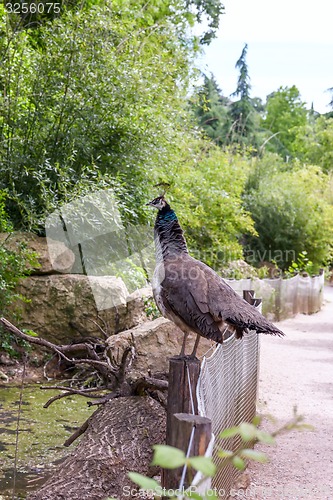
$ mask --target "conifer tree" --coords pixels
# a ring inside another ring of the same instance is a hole
[[[213,75],[209,77],[205,75],[203,84],[197,95],[196,101],[193,106],[194,112],[199,125],[204,131],[207,136],[214,141],[217,145],[222,146],[225,142],[225,137],[226,123],[228,119],[228,109],[229,99],[223,96],[222,92],[217,83]]]

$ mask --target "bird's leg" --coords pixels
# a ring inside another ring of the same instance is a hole
[[[185,351],[186,341],[188,336],[188,332],[184,332],[184,337],[182,346],[180,354],[180,357],[184,357],[185,355]]]
[[[196,357],[196,353],[199,343],[200,339],[200,335],[198,333],[197,335],[193,349],[193,350],[190,356],[191,358],[195,358]]]

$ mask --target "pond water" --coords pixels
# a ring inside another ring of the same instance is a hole
[[[20,399],[21,387],[0,384],[0,500],[24,499],[32,491],[36,489],[52,471],[56,464],[64,458],[69,449],[62,445],[84,421],[95,411],[96,407],[88,408],[87,399],[79,396],[72,396],[56,401],[47,409],[42,407],[49,399],[60,392],[55,390],[40,390],[40,384],[25,385],[22,394],[22,402],[19,423],[19,431],[17,435],[18,414]],[[16,440],[17,442],[16,467],[15,458]],[[69,450],[76,444],[73,443]]]

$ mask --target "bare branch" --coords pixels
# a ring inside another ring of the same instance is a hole
[[[87,390],[78,390],[71,388],[60,386],[55,386],[52,388],[62,390],[67,392],[60,394],[59,394],[51,398],[45,403],[43,407],[47,408],[54,402],[65,397],[75,394],[83,396],[89,398],[94,398],[99,399],[101,395],[91,394],[91,390],[90,389],[88,394]],[[43,389],[51,389],[51,387],[46,387],[44,386],[40,388]],[[105,388],[100,388],[100,390],[104,390],[107,388],[103,387]]]
[[[4,327],[4,328],[26,341],[30,343],[42,346],[52,350],[59,354],[62,358],[71,363],[73,361],[67,357],[62,351],[62,346],[57,346],[50,342],[38,337],[33,337],[24,333],[7,320],[4,318],[0,318],[0,322]]]
[[[64,446],[68,447],[69,446],[80,436],[88,429],[90,420],[94,416],[96,412],[94,412],[94,414],[89,417],[69,438],[65,441]]]
[[[136,381],[135,386],[134,384],[134,389],[136,393],[140,393],[145,389],[162,390],[167,390],[168,388],[168,381],[164,380],[162,380],[150,377],[142,377]]]

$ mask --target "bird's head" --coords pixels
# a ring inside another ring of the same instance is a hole
[[[147,202],[147,206],[150,206],[155,208],[159,210],[160,211],[169,206],[163,195],[154,199],[148,203]]]

